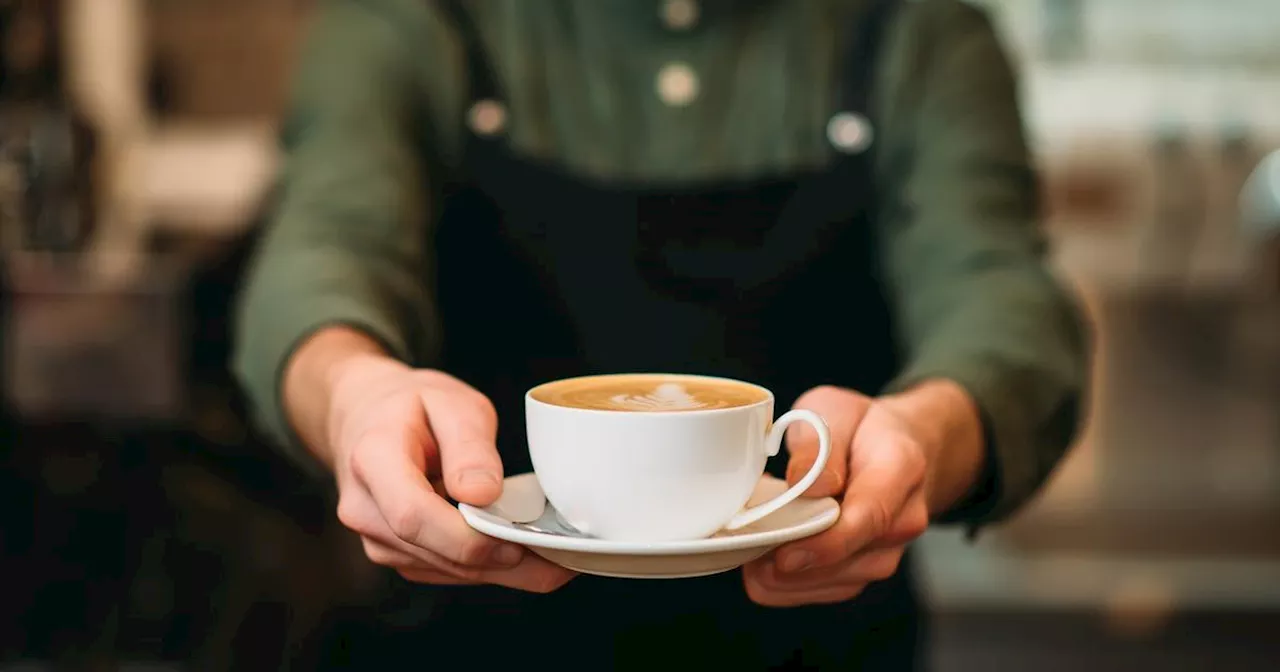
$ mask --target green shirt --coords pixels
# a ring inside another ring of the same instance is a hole
[[[966,387],[985,412],[999,486],[995,497],[971,517],[977,523],[1000,518],[1034,494],[1074,437],[1087,365],[1078,312],[1046,270],[1038,214],[1037,182],[1021,126],[1015,79],[991,25],[980,11],[957,0],[906,1],[885,38],[874,101],[884,263],[908,362],[892,389],[930,378],[949,378]],[[296,344],[325,324],[357,324],[409,362],[431,367],[439,346],[428,277],[433,255],[420,242],[437,209],[439,178],[457,165],[470,109],[463,47],[448,18],[430,0],[327,0],[321,5],[297,73],[292,108],[282,136],[287,155],[277,203],[242,296],[235,367],[265,425],[287,446],[293,442],[279,399],[281,373]],[[835,156],[825,128],[837,109],[834,93],[845,36],[870,0],[701,0],[693,26],[667,25],[659,0],[473,0],[471,8],[506,100],[506,132],[516,152],[557,162],[580,174],[671,182],[757,176],[823,166]],[[676,62],[697,78],[693,96],[685,78],[682,101],[662,96],[661,73]]]

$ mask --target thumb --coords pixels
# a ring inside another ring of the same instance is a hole
[[[496,445],[497,419],[492,404],[481,395],[468,388],[461,390],[426,390],[421,395],[430,428],[439,450],[443,484],[448,495],[455,500],[477,506],[486,506],[497,500],[502,490],[503,469]]]

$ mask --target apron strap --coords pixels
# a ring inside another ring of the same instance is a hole
[[[878,67],[884,41],[893,26],[893,20],[903,0],[873,0],[872,4],[858,16],[853,27],[846,36],[846,44],[842,65],[838,100],[842,110],[873,116],[871,99],[876,89],[876,78],[879,73]]]
[[[768,289],[792,273],[800,271],[828,247],[848,222],[828,217],[796,217],[801,226],[775,229],[768,234],[762,244],[746,249],[717,250],[674,246],[661,252],[662,263],[667,273],[695,286],[718,287],[714,292],[742,296]],[[856,17],[847,36],[837,99],[841,113],[860,117],[864,124],[872,116],[871,99],[875,92],[883,41],[902,0],[874,0],[872,5]],[[874,147],[873,143],[857,153],[841,155],[824,181],[824,185],[844,190],[850,203],[865,203],[874,189]]]
[[[471,101],[499,98],[500,89],[495,72],[487,56],[477,27],[473,18],[464,6],[462,0],[432,0],[450,19],[464,47],[469,84],[469,95]]]

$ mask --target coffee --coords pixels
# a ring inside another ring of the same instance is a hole
[[[546,384],[533,389],[530,394],[533,399],[552,405],[580,409],[631,412],[680,412],[735,408],[762,402],[769,398],[769,393],[761,388],[735,381],[687,376],[656,374],[622,374],[569,379]]]

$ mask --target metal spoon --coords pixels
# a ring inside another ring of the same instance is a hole
[[[514,527],[537,533],[584,538],[589,537],[564,521],[560,515],[547,499],[535,478],[508,480],[502,497],[488,507],[488,511],[509,523]]]
[[[589,538],[589,536],[579,531],[564,521],[551,503],[547,501],[541,515],[532,521],[525,522],[511,521],[512,525],[520,529],[538,533],[560,536],[583,538]]]

